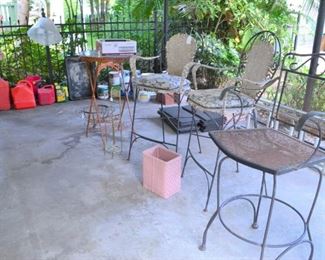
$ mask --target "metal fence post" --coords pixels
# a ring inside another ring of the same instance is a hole
[[[154,56],[157,56],[158,54],[158,19],[157,10],[155,10],[154,13]],[[154,62],[154,72],[157,73],[161,71],[161,66],[160,59],[155,59]]]
[[[53,71],[52,67],[51,58],[50,50],[49,46],[45,46],[47,59],[47,64],[49,76],[49,83],[53,83]],[[41,13],[42,17],[45,17],[44,7],[43,9],[42,7],[41,11],[42,11]]]
[[[169,7],[168,2],[167,0],[164,0],[164,6],[163,17],[164,21],[163,22],[163,44],[161,53],[162,57],[163,65],[163,69],[164,71],[167,67],[166,60],[166,47],[168,36],[168,27],[169,23],[168,18],[168,11]]]

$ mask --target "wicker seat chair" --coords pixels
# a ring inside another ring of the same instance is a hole
[[[170,92],[179,94],[179,98],[177,98],[178,112],[178,118],[179,120],[180,109],[180,105],[185,92],[190,89],[190,81],[186,79],[193,64],[193,60],[196,52],[196,42],[194,38],[186,34],[176,34],[170,38],[166,45],[167,73],[148,73],[139,77],[136,72],[136,63],[138,60],[149,61],[160,57],[159,56],[153,57],[147,57],[133,56],[130,60],[130,65],[132,73],[132,84],[135,89],[135,97],[133,114],[131,132],[128,160],[130,157],[132,148],[135,141],[140,138],[161,144],[165,146],[170,145],[176,147],[176,152],[178,149],[178,144],[179,134],[176,130],[176,139],[175,143],[167,142],[165,136],[164,120],[162,120],[162,137],[160,140],[153,137],[144,136],[135,130],[136,109],[139,91],[143,90],[148,91],[152,91],[158,93],[170,93]],[[161,110],[163,106],[161,103]]]
[[[224,116],[230,116],[229,120],[221,120],[224,125],[218,125],[219,130],[230,126],[235,127],[240,119],[246,114],[252,112],[255,119],[254,107],[266,88],[275,83],[280,78],[275,76],[281,57],[281,46],[279,40],[275,34],[269,31],[261,31],[253,36],[247,43],[241,56],[239,68],[236,68],[237,74],[236,78],[227,82],[225,88],[203,89],[197,89],[197,73],[198,69],[204,69],[212,71],[222,71],[229,70],[229,68],[218,68],[202,64],[197,64],[192,67],[192,74],[194,89],[188,94],[188,102],[191,106],[192,110],[192,131],[190,132],[182,175],[184,176],[187,163],[190,158],[196,163],[206,176],[208,186],[208,190],[206,204],[204,209],[206,212],[208,205],[210,196],[214,180],[214,171],[209,170],[198,161],[191,150],[191,139],[193,134],[197,133],[194,116],[198,112],[213,112],[222,114]],[[219,159],[219,151],[216,161]],[[201,153],[200,142],[199,149]]]

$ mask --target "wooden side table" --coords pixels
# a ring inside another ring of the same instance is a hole
[[[96,93],[97,79],[101,71],[106,68],[111,68],[117,71],[122,71],[122,75],[123,73],[123,63],[129,60],[132,55],[102,55],[95,51],[86,51],[79,53],[80,60],[87,64],[87,71],[90,81],[91,91],[92,93],[90,102],[89,111],[87,122],[86,132],[86,136],[88,136],[91,117],[90,115],[95,111],[95,116],[99,127],[104,151],[106,151],[106,136],[107,132],[105,122],[101,122],[100,112],[98,108],[96,97]],[[129,108],[128,95],[126,95],[126,98],[122,106],[120,98],[119,102],[120,112],[119,125],[121,129],[121,125],[122,115],[124,110],[125,102]],[[124,84],[123,76],[122,77],[122,84]],[[129,112],[130,115],[130,109]]]

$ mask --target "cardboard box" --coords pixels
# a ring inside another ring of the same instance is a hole
[[[107,40],[103,39],[98,39],[96,42],[96,51],[98,51],[103,55],[110,55],[114,54],[115,55],[136,54],[137,50],[137,42],[132,40],[124,39],[111,39]]]

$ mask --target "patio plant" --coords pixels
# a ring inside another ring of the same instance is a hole
[[[196,35],[198,40],[199,46],[197,55],[197,59],[203,63],[220,67],[236,67],[239,61],[237,52],[240,52],[249,38],[258,31],[263,30],[269,30],[275,32],[282,41],[282,45],[285,52],[291,49],[292,43],[291,44],[292,31],[288,30],[288,25],[293,24],[294,19],[289,10],[285,0],[272,1],[256,0],[173,0],[169,2],[170,34],[182,31]],[[150,16],[155,8],[161,9],[163,0],[150,0],[142,1],[138,0],[132,2],[132,14],[139,19],[146,16]],[[232,73],[215,75],[217,79],[213,81],[223,82],[226,76],[232,76]],[[174,19],[178,21],[180,17],[183,22],[178,25],[174,23]],[[211,78],[204,81],[210,82]]]
[[[216,86],[221,87],[230,78],[234,76],[240,60],[238,51],[236,50],[231,42],[225,43],[218,39],[213,32],[208,34],[198,35],[195,36],[200,39],[197,42],[198,45],[196,57],[199,62],[216,67],[222,68],[226,67],[235,69],[230,69],[223,72],[202,71],[199,71],[198,85],[200,89],[204,87],[208,88],[212,88]]]
[[[40,75],[45,79],[49,76],[46,56],[45,47],[38,44],[30,40],[26,33],[28,28],[24,28],[20,28],[16,30],[2,31],[2,39],[0,39],[0,45],[5,58],[5,64],[10,64],[10,69],[4,69],[2,73],[4,78],[8,80],[13,84],[24,77],[28,74],[36,74]],[[65,75],[64,66],[64,61],[65,55],[75,55],[77,49],[81,47],[84,43],[83,39],[76,33],[72,34],[68,33],[71,26],[69,23],[65,28],[61,28],[63,33],[62,34],[63,38],[61,43],[50,47],[51,53],[51,61],[53,74],[55,83],[63,80]],[[6,66],[0,63],[0,71],[2,66]]]
[[[287,26],[293,22],[293,18],[288,8],[285,0],[270,1],[258,0],[173,0],[168,2],[170,7],[169,14],[171,19],[180,17],[185,21],[195,30],[214,33],[217,38],[223,41],[233,41],[239,46],[244,38],[248,38],[258,30],[269,30],[275,32],[280,39],[289,36]],[[139,19],[152,15],[154,8],[160,10],[162,5],[163,0],[148,0],[144,1],[136,0],[131,3],[132,13],[134,17]],[[250,31],[250,35],[245,35]]]
[[[300,110],[302,109],[304,101],[304,94],[306,90],[307,78],[303,76],[289,73],[287,83],[284,90],[281,103],[292,108]],[[312,105],[312,109],[316,111],[325,111],[325,80],[315,80],[314,85],[315,97]],[[274,88],[269,88],[265,94],[265,97],[271,101],[274,96],[276,91],[276,87],[272,87]],[[306,65],[300,69],[302,72],[308,74],[309,69],[308,65]]]

